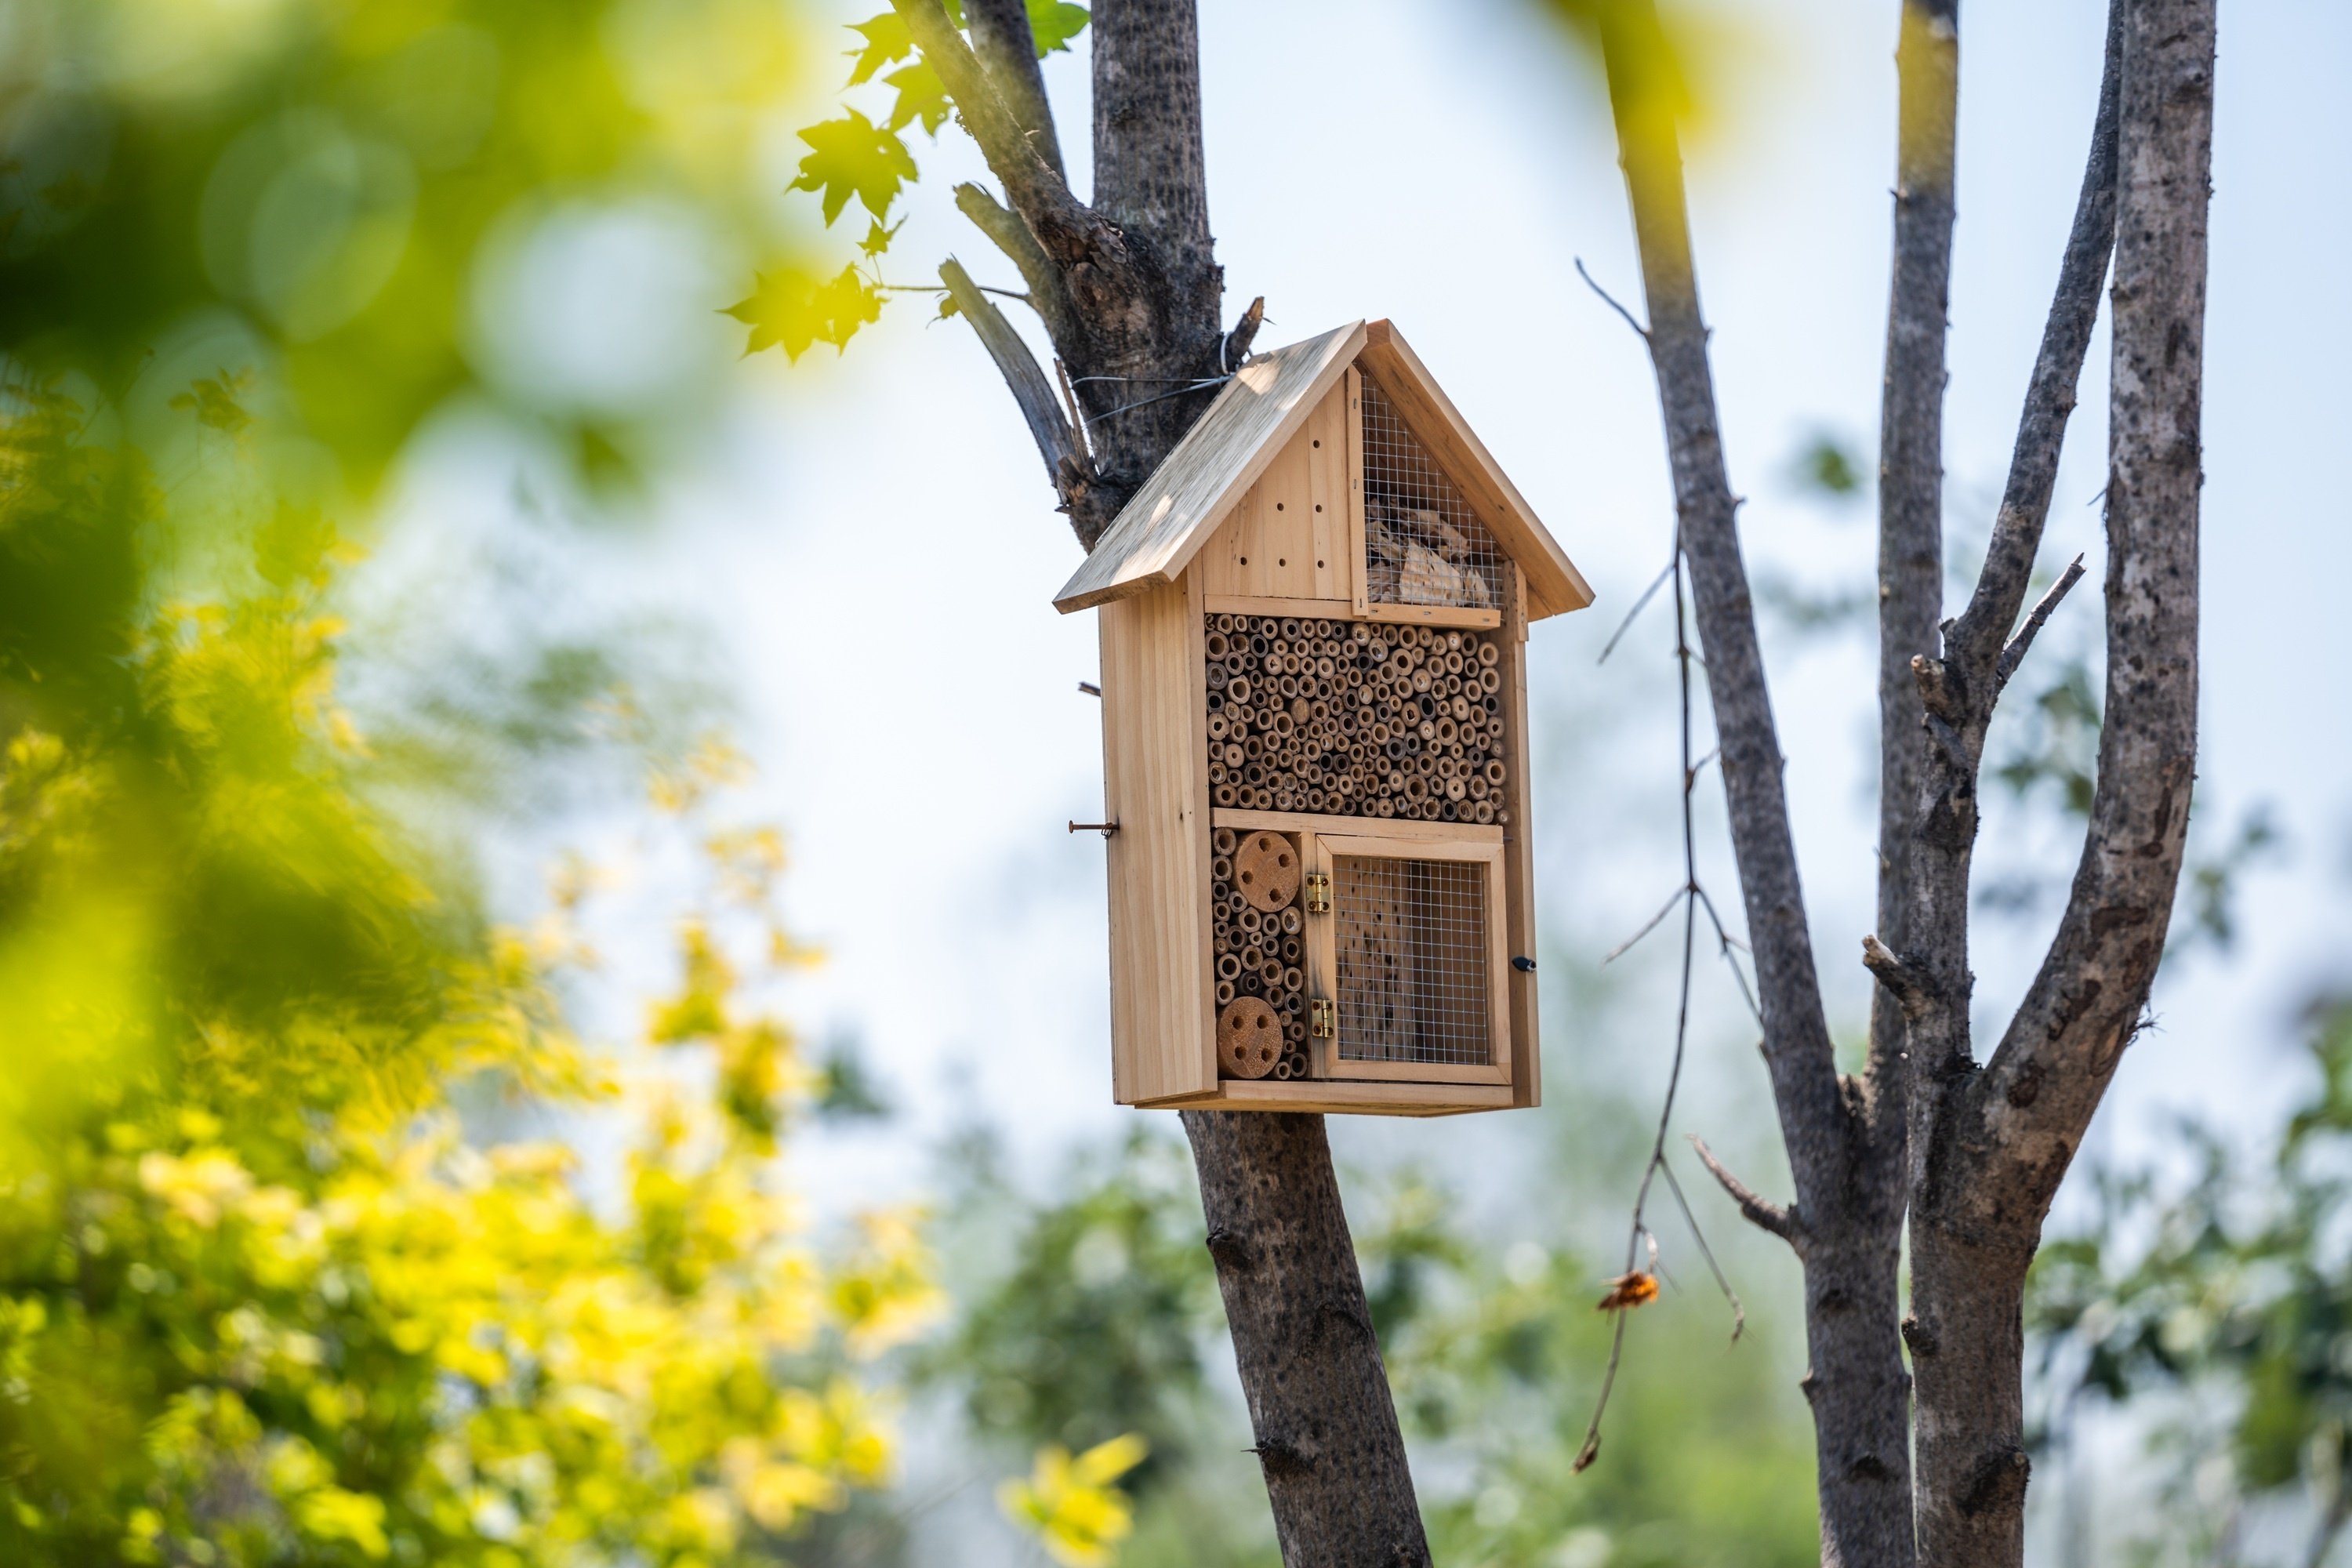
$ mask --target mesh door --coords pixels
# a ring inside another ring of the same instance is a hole
[[[1340,855],[1332,861],[1338,992],[1338,1057],[1345,1061],[1492,1066],[1488,988],[1490,940],[1485,863]]]
[[[1504,559],[1493,538],[1454,483],[1441,469],[1376,383],[1368,374],[1360,381],[1367,597],[1370,603],[1495,609],[1501,607]]]

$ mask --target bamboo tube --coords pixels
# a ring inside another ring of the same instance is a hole
[[[1483,799],[1476,802],[1475,807],[1475,817],[1476,822],[1481,825],[1490,824],[1495,820],[1496,811],[1491,802]]]
[[[1488,763],[1486,767],[1486,775],[1489,784],[1498,788],[1506,784],[1507,778],[1507,772],[1504,763],[1499,759]]]
[[[1478,661],[1483,668],[1494,668],[1499,661],[1499,651],[1496,646],[1490,643],[1482,643],[1477,653]]]
[[[1215,995],[1217,1004],[1221,1009],[1234,1001],[1236,995],[1235,984],[1231,980],[1220,980],[1215,986]]]

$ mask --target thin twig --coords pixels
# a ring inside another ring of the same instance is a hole
[[[1801,1228],[1792,1208],[1777,1205],[1757,1194],[1721,1163],[1701,1138],[1692,1133],[1688,1139],[1705,1167],[1739,1207],[1744,1217],[1768,1232],[1793,1243],[1798,1239]]]
[[[1745,1318],[1744,1308],[1737,1293],[1715,1257],[1667,1160],[1661,1157],[1659,1167],[1693,1237],[1718,1287],[1734,1312],[1734,1322],[1730,1336],[1732,1342],[1738,1342],[1744,1331]]]
[[[1679,690],[1682,833],[1685,876],[1684,888],[1674,896],[1683,903],[1684,932],[1677,1011],[1669,1077],[1651,1151],[1635,1194],[1623,1273],[1633,1275],[1644,1237],[1651,1243],[1653,1272],[1658,1272],[1655,1238],[1646,1225],[1646,1206],[1655,1178],[1663,1173],[1735,1313],[1734,1341],[1744,1328],[1744,1310],[1718,1267],[1665,1159],[1665,1146],[1685,1058],[1699,907],[1706,900],[1696,873],[1694,789],[1692,670],[1697,658],[1689,642],[1685,597],[1678,536],[1676,554],[1668,573],[1674,584],[1675,651]],[[1601,1423],[1621,1363],[1628,1306],[1614,1307],[1618,1320],[1602,1387],[1571,1471],[1581,1471],[1597,1458]],[[1640,940],[1675,907],[1672,900],[1633,941]]]
[[[2084,574],[2084,557],[2078,554],[2038,603],[2001,652],[1996,665],[1996,690],[2005,686],[2023,659],[2036,636],[2066,595]]]
[[[1659,925],[1674,909],[1676,903],[1688,896],[1693,889],[1686,884],[1677,889],[1650,920],[1630,937],[1609,952],[1601,962],[1601,966],[1605,967],[1627,952]]]
[[[1619,642],[1630,628],[1640,613],[1675,570],[1675,563],[1670,561],[1669,565],[1662,571],[1636,600],[1605,646],[1596,663],[1604,664]]]
[[[1731,954],[1736,940],[1728,934],[1710,898],[1702,887],[1695,887],[1694,890],[1706,909],[1720,944],[1722,955],[1734,974],[1744,1001],[1760,1026],[1763,1023],[1759,1002],[1749,985],[1746,975]]]
[[[1592,290],[1624,320],[1627,324],[1647,343],[1651,334],[1632,314],[1626,308],[1612,296],[1593,279],[1579,257],[1574,261],[1575,269]]]

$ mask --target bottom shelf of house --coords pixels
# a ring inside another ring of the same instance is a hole
[[[1515,1026],[1513,951],[1508,889],[1512,846],[1500,826],[1223,810],[1213,815],[1211,888],[1217,1075],[1214,1088],[1153,1104],[1431,1116],[1534,1104],[1534,1076],[1514,1059],[1532,1045]]]

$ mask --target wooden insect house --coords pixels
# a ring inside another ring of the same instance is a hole
[[[1236,373],[1055,599],[1060,611],[1100,607],[1115,1097],[1130,1105],[1433,1115],[1537,1104],[1539,1097],[1523,649],[1529,621],[1585,606],[1591,590],[1404,342],[1386,321],[1358,323],[1256,357]]]

